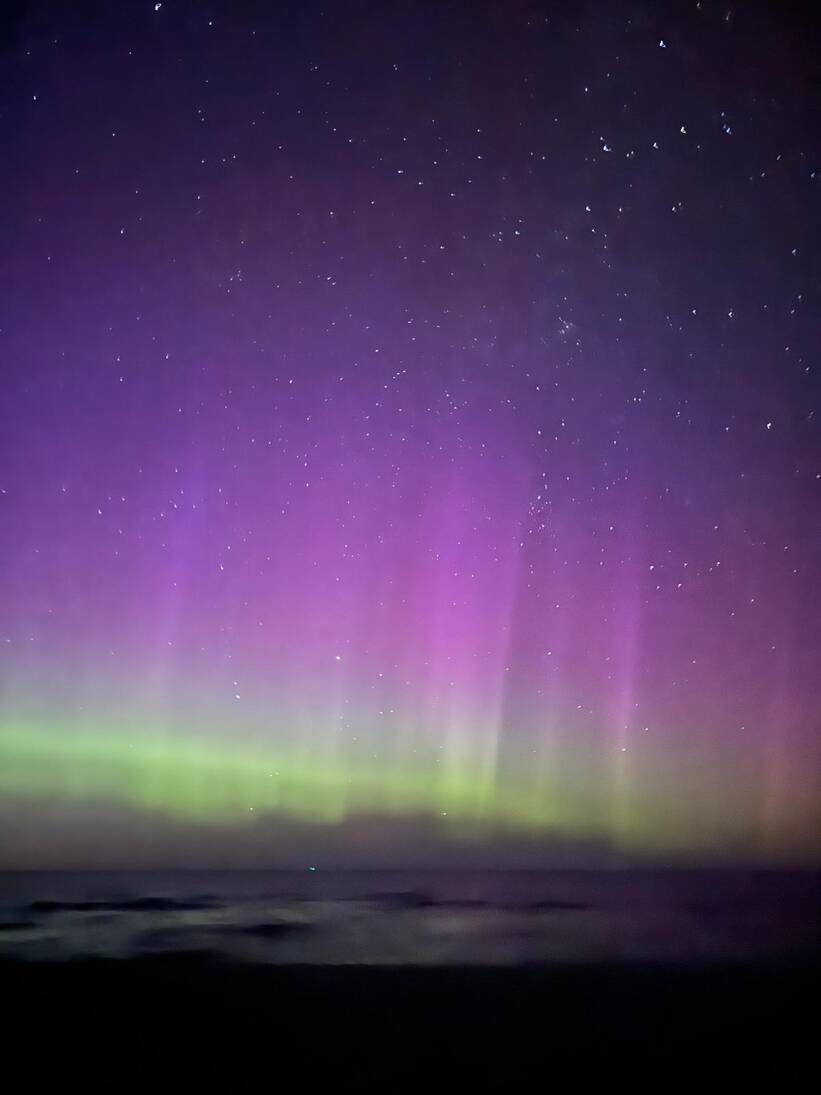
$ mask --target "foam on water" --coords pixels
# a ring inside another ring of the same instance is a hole
[[[380,964],[502,964],[635,961],[725,961],[817,956],[820,908],[818,875],[735,872],[586,872],[384,873],[307,871],[301,872],[55,873],[0,873],[0,957],[51,960],[194,952],[257,963]]]

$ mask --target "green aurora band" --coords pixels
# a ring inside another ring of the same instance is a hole
[[[638,795],[625,772],[620,780],[604,781],[581,761],[572,777],[552,778],[538,767],[513,773],[477,772],[475,765],[441,764],[433,760],[375,757],[325,756],[289,745],[280,750],[247,743],[236,746],[186,735],[125,735],[65,726],[59,732],[18,722],[0,727],[0,793],[45,803],[98,801],[195,825],[221,825],[238,829],[259,824],[266,816],[333,826],[352,816],[430,817],[451,837],[469,839],[501,831],[535,837],[542,834],[571,839],[606,840],[617,850],[638,855],[709,853],[711,849],[741,848],[755,830],[755,801],[740,796],[713,765],[713,786],[706,787],[703,766],[668,765],[666,778],[657,779],[652,794]]]

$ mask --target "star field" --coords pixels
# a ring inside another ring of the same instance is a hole
[[[368,825],[401,826],[400,859],[432,839],[478,846],[512,833],[546,848],[576,841],[623,856],[816,862],[821,848],[818,661],[821,453],[817,424],[820,149],[814,21],[787,5],[651,4],[196,4],[139,2],[22,5],[3,18],[0,319],[0,815],[14,836],[0,860],[16,865],[117,859],[117,840],[137,831],[140,856],[204,855],[214,832],[248,858],[287,856],[281,833],[303,825],[334,842],[340,860],[368,853]]]

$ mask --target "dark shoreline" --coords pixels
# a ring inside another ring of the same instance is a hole
[[[349,1077],[382,1077],[386,1083],[407,1068],[446,1069],[456,1077],[470,1073],[506,1075],[536,1068],[535,1087],[549,1086],[545,1068],[657,1069],[662,1090],[674,1069],[707,1066],[743,1071],[777,1067],[781,1079],[811,1062],[817,1033],[818,961],[696,964],[627,964],[506,967],[270,966],[239,964],[196,954],[118,960],[98,959],[52,963],[5,960],[0,963],[0,987],[13,1009],[12,1025],[65,1036],[81,1029],[110,1048],[122,1040],[126,1046],[137,1032],[176,1056],[193,1036],[203,1064],[213,1052],[284,1056],[293,1064],[303,1059],[310,1071],[338,1068]]]

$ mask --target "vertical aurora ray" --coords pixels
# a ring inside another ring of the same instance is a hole
[[[606,33],[556,12],[544,28],[513,12],[443,13],[435,36],[420,8],[368,20],[313,6],[290,28],[239,3],[219,15],[220,39],[151,5],[130,19],[118,7],[81,18],[51,9],[2,54],[15,104],[1,123],[8,199],[0,211],[7,266],[0,331],[0,817],[0,865],[98,861],[97,832],[125,839],[138,829],[146,856],[206,859],[216,831],[251,862],[277,862],[303,829],[342,861],[366,858],[371,835],[418,859],[440,844],[524,848],[519,861],[569,847],[580,857],[816,863],[821,855],[819,544],[816,517],[821,496],[809,207],[818,190],[798,74],[811,71],[800,37],[767,14],[767,63],[742,20],[717,59],[712,31],[698,13],[676,14],[645,42],[629,17]],[[724,119],[733,102],[753,103],[750,124]],[[777,86],[790,131],[768,107]],[[795,86],[767,66],[788,57]]]

